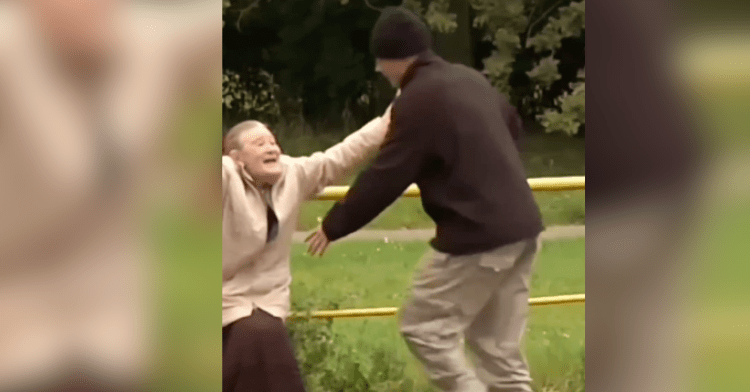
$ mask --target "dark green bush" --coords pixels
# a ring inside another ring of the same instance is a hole
[[[391,391],[414,392],[413,381],[405,375],[405,362],[393,352],[384,348],[370,346],[365,342],[360,342],[354,346],[345,343],[333,330],[333,320],[295,320],[288,323],[290,337],[294,344],[301,371],[306,381],[307,391],[312,392],[382,392]],[[306,311],[316,309],[338,309],[338,304],[334,302],[316,304],[314,300],[310,300],[303,304],[293,304],[295,311]]]

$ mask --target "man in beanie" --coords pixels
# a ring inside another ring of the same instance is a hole
[[[520,158],[503,116],[501,95],[482,74],[466,66],[450,64],[432,52],[430,32],[417,16],[402,8],[391,7],[384,10],[372,32],[372,50],[377,59],[377,68],[402,93],[393,104],[389,132],[374,163],[360,175],[345,197],[330,210],[318,231],[308,238],[311,254],[322,254],[330,243],[363,227],[397,199],[412,182],[419,186],[424,209],[436,223],[436,236],[430,243],[434,250],[426,257],[413,285],[412,297],[401,312],[401,331],[412,351],[422,362],[431,381],[443,391],[531,391],[529,371],[520,347],[526,324],[532,264],[540,248],[539,235],[543,229],[540,213],[528,184]],[[478,358],[476,371],[468,367],[461,342],[465,340]]]

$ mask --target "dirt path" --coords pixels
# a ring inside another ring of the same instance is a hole
[[[364,241],[396,241],[406,242],[413,241],[427,241],[434,237],[434,229],[403,229],[401,230],[361,230],[339,240],[340,241],[349,241],[353,240]],[[572,226],[553,226],[544,231],[542,235],[543,239],[547,240],[568,239],[581,238],[585,237],[585,225],[574,225]],[[301,243],[311,232],[296,232],[292,240],[296,243]]]

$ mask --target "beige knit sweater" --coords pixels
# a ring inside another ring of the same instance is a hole
[[[267,223],[265,202],[247,172],[239,170],[233,159],[228,156],[222,156],[223,202],[223,255],[222,322],[224,326],[251,314],[254,308],[260,308],[277,317],[286,320],[290,309],[290,285],[292,280],[290,268],[290,253],[301,204],[305,201],[312,198],[326,186],[332,185],[373,155],[382,143],[387,130],[389,111],[384,116],[376,118],[338,144],[322,152],[315,153],[308,157],[293,158],[285,155],[281,157],[282,175],[271,191],[272,204],[279,221],[279,234],[273,242],[266,244]]]

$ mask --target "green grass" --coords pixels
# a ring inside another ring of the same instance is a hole
[[[152,385],[152,390],[174,391],[214,391],[221,382],[221,310],[219,299],[221,288],[221,224],[215,221],[210,222],[183,214],[178,218],[170,213],[168,217],[163,215],[155,229],[154,238],[160,258],[164,262],[157,265],[158,297],[158,361],[156,385]]]
[[[533,134],[528,136],[525,142],[522,156],[528,177],[572,176],[585,174],[584,163],[585,157],[584,140],[556,134]],[[585,191],[565,191],[563,192],[536,192],[535,196],[546,225],[585,224]],[[369,229],[414,229],[434,227],[434,223],[424,211],[420,199],[408,198],[400,198],[372,222],[364,228]],[[311,201],[303,205],[297,230],[307,231],[315,228],[335,202],[329,201]],[[326,148],[342,138],[329,135],[315,137],[308,136],[290,141],[294,147],[289,154],[304,155]],[[339,185],[351,185],[359,172],[355,172],[341,181]]]
[[[750,289],[746,280],[750,273],[750,249],[747,245],[747,223],[750,219],[750,195],[746,194],[741,197],[734,195],[735,202],[719,199],[709,206],[709,216],[699,230],[696,263],[691,277],[696,288],[691,291],[691,325],[694,335],[688,348],[689,368],[693,373],[690,380],[697,385],[695,391],[734,390],[746,390],[750,382],[750,376],[745,365],[750,361]],[[741,180],[742,176],[737,176],[737,180]]]
[[[535,196],[541,212],[544,223],[548,226],[559,225],[585,224],[585,191],[580,191],[546,192],[536,192]],[[422,229],[435,227],[434,221],[424,212],[420,199],[412,198],[401,198],[395,202],[363,229],[380,229],[384,230],[405,229]],[[309,201],[302,206],[297,230],[306,231],[316,228],[319,224],[319,220],[325,216],[335,202],[331,201]]]
[[[750,249],[747,245],[747,224],[750,219],[750,194],[740,192],[747,187],[741,186],[735,189],[729,187],[727,192],[738,192],[718,197],[707,206],[705,220],[701,221],[698,231],[696,261],[691,277],[693,285],[690,290],[691,300],[687,305],[691,310],[690,326],[695,335],[687,348],[689,380],[695,386],[694,391],[734,391],[747,390],[750,383],[750,376],[745,365],[750,361],[750,289],[746,280],[750,273]],[[728,86],[724,83],[706,88],[702,88],[695,92],[695,109],[705,128],[705,138],[716,154],[731,156],[738,154],[746,154],[750,139],[749,135],[750,113],[747,109],[747,103],[750,98],[750,84],[739,81]],[[736,172],[732,181],[742,183],[748,176],[743,172]]]
[[[295,245],[293,249],[293,280],[292,290],[293,302],[301,302],[312,297],[340,308],[384,307],[401,305],[408,296],[409,286],[417,264],[427,249],[427,245],[421,242],[407,243],[347,242],[333,245],[324,258],[319,259],[306,256],[304,245]],[[581,305],[534,308],[531,313],[526,340],[526,350],[536,388],[562,392],[583,390],[582,375],[585,328],[585,308]],[[530,285],[532,297],[585,292],[585,266],[584,261],[585,239],[545,242]],[[373,318],[335,321],[333,327],[338,344],[366,352],[378,347],[385,347],[407,363],[406,375],[416,381],[417,391],[427,385],[420,365],[412,357],[399,335],[396,318]],[[371,366],[365,353],[361,367]]]

